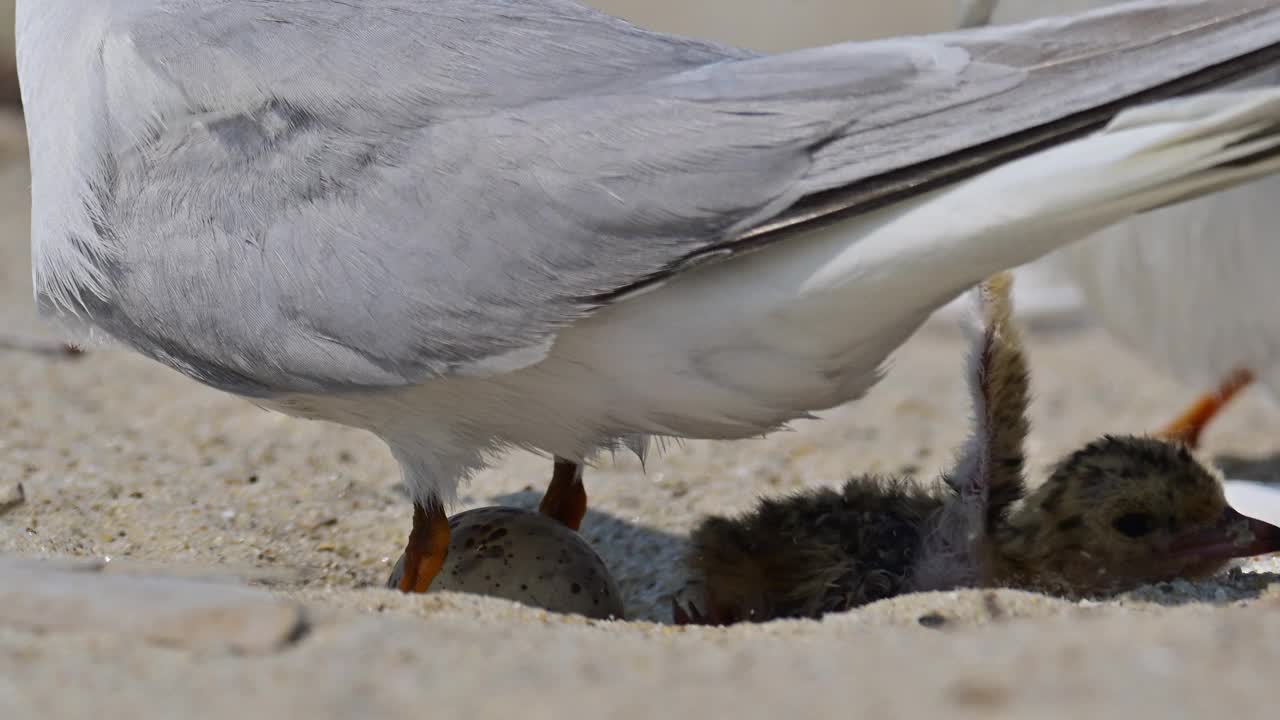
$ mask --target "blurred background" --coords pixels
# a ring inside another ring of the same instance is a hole
[[[15,0],[0,0],[0,22],[4,23],[0,31],[0,104],[11,105],[20,104],[15,64],[14,41],[14,30]]]

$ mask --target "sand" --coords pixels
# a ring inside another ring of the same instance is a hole
[[[642,467],[632,456],[605,457],[586,477],[592,506],[582,531],[608,562],[626,599],[628,622],[598,622],[543,612],[500,600],[453,594],[407,597],[381,588],[409,530],[409,506],[390,455],[376,439],[357,431],[270,414],[128,353],[99,349],[79,358],[0,349],[0,557],[106,559],[112,571],[227,578],[306,612],[306,630],[264,653],[157,643],[140,634],[74,623],[36,633],[0,617],[0,717],[507,717],[650,717],[668,714],[720,717],[917,717],[934,714],[1029,717],[1271,716],[1280,637],[1280,563],[1265,560],[1211,582],[1166,584],[1104,601],[1077,603],[1030,593],[973,591],[906,596],[824,619],[719,629],[670,627],[668,597],[684,583],[677,563],[688,531],[702,513],[744,510],[758,495],[837,483],[854,472],[936,473],[965,435],[968,406],[961,378],[965,345],[952,326],[941,320],[926,327],[895,356],[889,376],[863,400],[759,441],[675,443]],[[1159,426],[1195,394],[1154,372],[1094,329],[1031,336],[1035,389],[1033,456],[1038,472],[1058,454],[1099,433],[1142,431]],[[20,117],[0,116],[0,333],[53,338],[30,311],[27,176]],[[1208,433],[1206,452],[1274,483],[1280,411],[1250,392]],[[546,458],[517,453],[473,479],[456,510],[491,504],[534,506],[551,468]]]

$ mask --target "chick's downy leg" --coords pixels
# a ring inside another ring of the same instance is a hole
[[[582,479],[583,469],[581,464],[557,457],[555,463],[551,482],[539,506],[539,512],[557,520],[571,529],[578,530],[585,515],[587,507],[587,497]]]
[[[1171,423],[1157,434],[1161,437],[1175,441],[1179,441],[1193,448],[1198,445],[1201,434],[1208,425],[1237,394],[1253,382],[1254,376],[1250,369],[1240,368],[1227,375],[1215,390],[1202,396]]]
[[[1013,319],[1012,292],[1013,276],[1007,272],[991,276],[976,289],[983,320],[983,332],[976,338],[968,380],[972,398],[975,423],[970,439],[950,482],[963,499],[981,513],[985,531],[991,531],[1004,520],[1011,505],[1023,497],[1026,491],[1024,475],[1025,459],[1024,448],[1029,429],[1027,414],[1029,403],[1029,372],[1019,330]]]
[[[405,551],[403,571],[397,587],[403,592],[425,593],[442,567],[447,556],[450,537],[449,524],[441,503],[431,502],[426,506],[414,503],[413,525]]]

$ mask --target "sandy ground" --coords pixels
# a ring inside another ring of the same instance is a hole
[[[75,360],[0,350],[0,503],[20,482],[27,500],[0,516],[2,556],[110,558],[113,565],[171,573],[232,575],[306,607],[310,630],[275,652],[255,655],[161,647],[127,635],[88,631],[34,633],[0,624],[0,717],[273,717],[488,716],[641,718],[666,713],[720,717],[914,717],[937,714],[1028,717],[1270,715],[1280,645],[1280,565],[1265,561],[1214,582],[1159,586],[1102,602],[1074,603],[1023,592],[965,592],[902,597],[818,622],[786,622],[724,630],[668,627],[668,596],[684,582],[677,564],[686,533],[701,513],[746,509],[757,495],[840,482],[853,471],[936,473],[965,434],[968,408],[961,378],[964,345],[949,325],[927,327],[896,356],[889,377],[862,401],[763,440],[734,443],[691,442],[671,447],[644,468],[631,456],[606,458],[587,476],[592,508],[582,531],[608,562],[626,598],[629,622],[589,622],[468,595],[405,597],[380,588],[408,532],[409,508],[386,448],[365,433],[269,414],[128,354],[103,350]],[[1104,431],[1139,431],[1159,426],[1194,393],[1155,374],[1094,330],[1033,337],[1035,392],[1033,455],[1038,465]],[[30,314],[27,176],[19,117],[0,116],[0,332],[48,335]],[[1275,478],[1280,412],[1250,393],[1209,433],[1208,450],[1256,477]],[[533,506],[550,469],[545,459],[519,454],[475,478],[458,509],[494,503]]]

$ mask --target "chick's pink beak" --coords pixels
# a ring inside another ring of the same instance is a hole
[[[1209,560],[1226,560],[1234,558],[1241,558],[1280,552],[1280,528],[1259,520],[1242,515],[1231,507],[1227,507],[1218,523],[1211,528],[1182,535],[1171,544],[1170,551],[1176,556]]]

